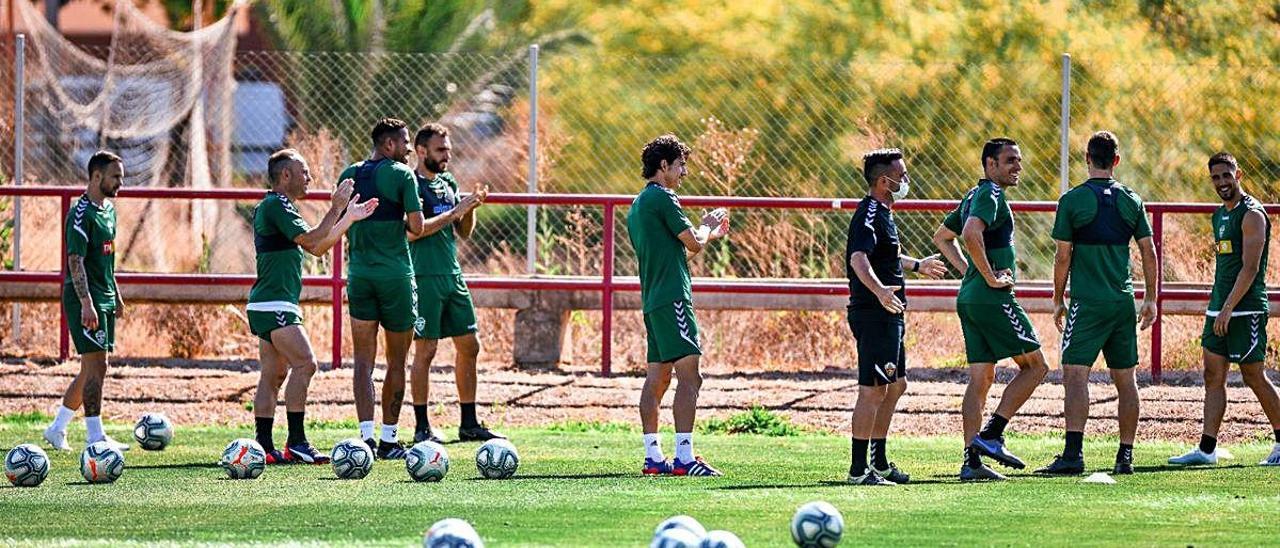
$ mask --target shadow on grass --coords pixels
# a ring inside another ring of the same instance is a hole
[[[640,475],[625,473],[595,473],[593,474],[554,474],[532,475],[517,475],[510,478],[496,480],[479,477],[475,477],[467,478],[467,481],[509,481],[532,480],[576,480],[599,479],[628,478],[634,478],[641,479]]]
[[[730,491],[753,490],[792,489],[799,489],[819,487],[825,488],[840,487],[855,489],[859,489],[864,487],[852,485],[842,480],[822,480],[815,483],[764,484],[730,485],[717,487],[713,489]],[[904,486],[924,485],[957,483],[953,481],[947,481],[936,479],[913,480]]]
[[[219,464],[215,463],[180,463],[178,464],[166,464],[144,465],[128,465],[126,469],[145,470],[187,469],[217,469],[221,468]]]

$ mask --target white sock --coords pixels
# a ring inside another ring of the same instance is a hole
[[[50,429],[60,432],[64,432],[75,415],[75,410],[70,409],[61,404],[58,409],[54,420]]]
[[[390,443],[394,443],[398,441],[398,429],[397,425],[391,425],[383,424],[381,427],[381,441]]]
[[[676,456],[676,460],[683,463],[689,463],[694,461],[694,457],[692,441],[692,433],[675,433]]]
[[[85,423],[87,431],[87,443],[91,444],[99,441],[103,441],[105,437],[100,416],[85,416]]]
[[[375,437],[375,422],[370,420],[371,421],[359,421],[359,435],[362,440],[367,440]]]
[[[644,434],[643,437],[647,460],[658,462],[666,460],[661,448],[659,436],[656,432],[652,434]]]

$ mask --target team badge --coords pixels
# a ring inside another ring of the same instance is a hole
[[[892,362],[889,362],[884,365],[884,370],[887,377],[893,377],[896,373],[896,364]]]

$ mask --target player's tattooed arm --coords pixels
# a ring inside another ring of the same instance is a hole
[[[96,330],[98,326],[97,312],[91,296],[84,264],[84,256],[72,254],[68,256],[68,268],[76,293],[81,305],[80,321],[82,326],[90,330]]]

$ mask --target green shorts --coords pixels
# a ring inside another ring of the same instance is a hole
[[[679,300],[644,313],[644,321],[647,338],[647,363],[669,363],[690,355],[701,355],[699,332],[693,306],[689,301]]]
[[[1061,364],[1092,366],[1101,351],[1109,369],[1127,369],[1136,366],[1138,362],[1137,331],[1137,317],[1133,301],[1109,302],[1089,302],[1072,299],[1068,308],[1065,319],[1061,350]]]
[[[1219,337],[1213,333],[1213,324],[1216,317],[1206,317],[1201,343],[1203,348],[1214,354],[1227,357],[1230,362],[1245,364],[1263,362],[1267,346],[1267,329],[1268,317],[1265,312],[1257,314],[1234,316],[1229,320],[1226,337]]]
[[[114,309],[105,310],[101,307],[97,307],[98,330],[89,330],[82,325],[80,320],[81,310],[79,299],[73,291],[68,291],[64,289],[62,299],[63,306],[66,314],[69,332],[77,352],[82,355],[97,352],[113,352],[115,347],[115,313]]]
[[[418,322],[415,324],[414,335],[416,339],[443,339],[478,332],[475,310],[470,293],[461,274],[420,276],[416,278]]]
[[[405,332],[411,330],[417,321],[417,301],[416,284],[414,278],[370,279],[352,276],[348,278],[347,287],[348,308],[351,317],[356,320],[377,321],[386,330],[392,332]]]
[[[247,315],[251,333],[268,343],[272,342],[270,335],[272,331],[291,325],[302,325],[302,317],[297,313],[290,311],[258,311],[248,310]]]
[[[994,363],[1002,359],[1020,355],[1039,349],[1040,345],[1037,332],[1022,307],[1016,302],[1005,304],[991,304],[957,303],[957,313],[959,317],[965,342],[966,357],[969,364]]]

